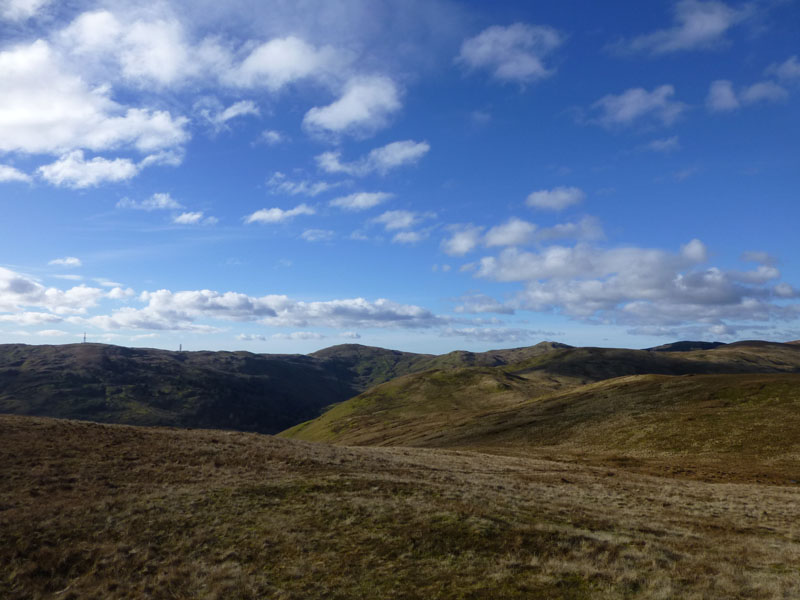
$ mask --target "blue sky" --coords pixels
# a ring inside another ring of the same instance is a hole
[[[679,339],[800,339],[800,271],[797,233],[800,222],[800,6],[793,0],[734,2],[690,0],[635,2],[452,2],[433,0],[164,1],[148,4],[114,1],[1,0],[0,22],[0,342],[65,343],[81,339],[134,346],[295,353],[351,342],[429,353],[522,346],[550,339],[576,345],[646,347]]]

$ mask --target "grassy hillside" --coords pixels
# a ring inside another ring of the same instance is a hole
[[[800,480],[800,348],[794,345],[749,342],[690,352],[656,352],[591,348],[561,349],[512,365],[443,371],[433,370],[393,380],[336,406],[318,418],[281,433],[288,438],[356,445],[400,445],[463,448],[508,452],[543,450],[576,456],[602,455],[646,458],[654,455],[725,460],[726,456],[748,457],[747,470],[757,463],[780,463],[780,477]]]
[[[172,352],[149,349],[135,349],[99,344],[72,344],[57,346],[0,345],[0,412],[72,418],[142,425],[230,428],[266,432],[275,432],[317,415],[327,405],[347,399],[358,392],[350,379],[327,367],[326,362],[299,355],[257,355],[246,352]]]
[[[707,483],[641,475],[615,466],[594,467],[560,461],[407,448],[348,448],[295,442],[249,433],[133,427],[0,415],[0,596],[5,600],[111,598],[236,599],[461,599],[504,598],[589,600],[618,598],[755,599],[800,597],[800,543],[796,534],[797,486]]]

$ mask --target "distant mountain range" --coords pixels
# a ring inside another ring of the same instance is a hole
[[[36,345],[12,344],[0,345],[0,412],[7,413],[68,418],[114,423],[202,428],[221,428],[274,433],[319,415],[325,407],[348,399],[376,385],[402,375],[432,368],[469,365],[500,365],[519,358],[532,356],[560,345],[545,343],[528,348],[482,353],[456,352],[440,356],[410,353],[352,344],[334,346],[309,355],[274,355],[245,352],[176,352],[152,349],[136,349],[103,344],[85,343],[61,345]]]
[[[12,344],[0,345],[0,412],[129,424],[224,429],[276,433],[311,420],[286,434],[297,437],[351,443],[388,442],[370,420],[380,413],[382,419],[398,411],[416,427],[421,416],[428,421],[421,428],[435,430],[444,422],[459,422],[490,411],[503,410],[546,396],[569,393],[589,384],[632,375],[745,374],[800,373],[800,345],[763,342],[718,343],[679,342],[646,350],[579,348],[553,342],[543,342],[534,346],[477,353],[458,351],[442,355],[418,354],[352,344],[335,346],[307,355],[274,355],[243,352],[175,352],[151,349],[136,349],[102,344],[32,345]]]

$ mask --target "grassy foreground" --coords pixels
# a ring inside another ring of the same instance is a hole
[[[605,465],[430,449],[333,447],[235,432],[144,428],[0,415],[0,597],[5,599],[62,598],[655,598],[800,598],[800,486],[796,484],[715,483],[652,476]]]

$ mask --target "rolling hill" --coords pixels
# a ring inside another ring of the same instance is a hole
[[[531,347],[482,353],[457,352],[441,356],[409,353],[353,344],[334,346],[309,355],[274,355],[243,352],[174,352],[151,349],[137,349],[92,343],[36,346],[18,344],[0,345],[0,413],[25,414],[128,424],[218,428],[273,433],[319,415],[324,408],[352,397],[376,385],[400,376],[438,366],[449,368],[467,364],[504,364],[517,357],[533,356],[552,349],[550,342]]]
[[[709,349],[662,352],[591,348],[558,349],[512,365],[444,370],[435,369],[398,378],[378,386],[336,406],[314,420],[296,426],[280,434],[288,438],[356,445],[441,447],[518,453],[539,450],[574,455],[645,457],[664,456],[723,459],[726,455],[782,462],[796,470],[800,454],[800,348],[796,345],[744,341]]]

